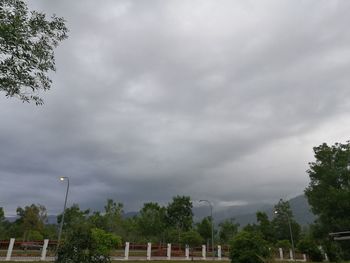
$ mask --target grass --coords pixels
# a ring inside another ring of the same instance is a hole
[[[127,261],[112,261],[112,263],[119,263],[123,262],[132,263],[169,263],[169,260],[153,260],[149,261],[145,260],[129,260]],[[46,262],[44,261],[0,261],[0,262],[13,263],[19,263],[17,262],[24,263],[41,263]],[[188,263],[193,262],[190,260],[170,260],[170,263],[172,262],[175,263]],[[221,262],[217,260],[214,261],[210,260],[204,260],[206,261],[200,260],[194,260],[195,262],[210,263],[216,263]],[[278,263],[290,263],[290,261],[278,261]],[[321,262],[306,262],[309,263],[323,263]],[[230,261],[224,260],[222,260],[222,262],[228,262]],[[350,261],[345,262],[345,261],[342,263],[350,263]],[[54,261],[45,261],[47,262],[52,262]]]

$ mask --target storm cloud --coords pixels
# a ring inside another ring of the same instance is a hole
[[[1,96],[0,101],[0,203],[10,215],[19,206],[35,203],[45,204],[50,213],[58,213],[62,206],[66,186],[58,181],[58,176],[68,176],[72,184],[68,204],[77,203],[84,207],[99,208],[108,197],[123,202],[127,211],[137,209],[145,202],[156,201],[165,204],[176,194],[190,195],[194,200],[209,199],[216,204],[270,202],[300,194],[308,184],[307,166],[313,159],[312,147],[324,143],[345,142],[349,137],[350,34],[348,33],[350,2],[321,0],[297,1],[198,0],[102,1],[29,1],[30,8],[65,17],[70,35],[56,50],[57,73],[52,74],[52,89],[44,94],[45,105],[40,107]]]

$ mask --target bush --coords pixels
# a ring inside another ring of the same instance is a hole
[[[89,263],[102,263],[111,262],[110,258],[109,253],[111,249],[115,248],[121,244],[121,238],[112,234],[105,232],[104,230],[95,228],[91,229],[85,225],[80,225],[75,228],[68,234],[66,239],[63,244],[60,245],[57,254],[56,263],[80,263],[84,262]]]
[[[260,234],[253,232],[242,231],[236,235],[233,239],[231,243],[230,250],[230,257],[232,263],[261,263],[264,259],[266,260],[270,259],[271,255],[269,250],[268,243],[262,238]]]
[[[27,237],[26,239],[30,241],[37,241],[42,240],[44,239],[42,234],[38,231],[34,230],[29,230],[31,231],[28,231]]]
[[[202,237],[200,235],[197,231],[193,230],[189,230],[189,231],[182,233],[181,237],[180,238],[180,242],[184,245],[188,245],[190,249],[192,257],[192,262],[194,257],[193,252],[193,248],[200,245],[203,241]]]
[[[297,248],[299,251],[308,255],[311,261],[319,262],[323,260],[323,258],[322,254],[320,250],[314,241],[308,238],[303,238],[305,239],[300,240],[297,245]]]
[[[288,250],[292,248],[291,244],[289,240],[280,240],[276,242],[275,247],[278,248],[282,248],[284,250]]]

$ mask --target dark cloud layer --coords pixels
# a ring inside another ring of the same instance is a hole
[[[123,202],[127,210],[136,209],[147,201],[167,202],[176,194],[191,195],[195,200],[205,198],[220,204],[263,201],[272,202],[281,197],[290,197],[301,193],[307,184],[307,163],[312,160],[312,147],[325,141],[330,143],[348,140],[349,95],[350,36],[347,32],[350,3],[346,1],[220,1],[125,1],[29,1],[30,7],[65,17],[70,29],[69,38],[56,51],[57,72],[53,76],[52,90],[44,94],[45,106],[37,107],[1,97],[0,102],[0,178],[0,201],[11,214],[19,204],[42,203],[53,213],[60,211],[65,187],[56,179],[62,175],[70,177],[72,186],[69,201],[79,203],[86,207],[99,207],[109,197]]]

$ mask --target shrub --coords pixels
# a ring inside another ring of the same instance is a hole
[[[319,262],[323,260],[323,258],[322,254],[320,250],[314,241],[308,238],[303,238],[305,239],[300,240],[297,245],[297,249],[301,252],[307,254],[310,258],[311,261]]]
[[[66,239],[63,244],[60,245],[57,254],[56,263],[80,263],[84,262],[89,263],[102,263],[111,262],[110,258],[109,253],[112,248],[115,248],[121,244],[121,238],[112,234],[105,232],[104,230],[95,228],[91,229],[85,225],[80,225],[75,228],[68,234]]]
[[[292,247],[290,241],[288,240],[280,240],[276,242],[275,247],[278,248],[282,248],[284,250],[288,250]]]
[[[193,230],[189,230],[189,231],[182,233],[180,240],[183,245],[188,245],[191,251],[192,258],[192,262],[194,257],[193,253],[193,249],[195,246],[199,246],[202,242],[203,240],[199,233],[197,231]]]
[[[261,263],[264,259],[266,260],[270,259],[270,251],[267,242],[262,238],[260,234],[253,232],[242,231],[236,235],[233,239],[231,243],[230,250],[230,257],[232,263]]]

